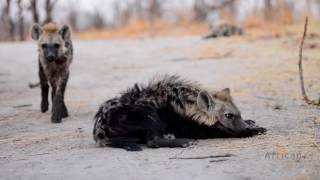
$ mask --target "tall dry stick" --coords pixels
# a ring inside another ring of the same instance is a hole
[[[318,101],[314,100],[310,100],[307,95],[305,90],[304,83],[303,73],[302,62],[303,57],[302,55],[304,42],[307,32],[308,20],[308,16],[306,16],[304,28],[304,30],[300,46],[299,57],[299,63],[298,61],[299,70],[300,82],[302,95],[303,99],[307,104],[316,105],[320,105],[320,100]]]

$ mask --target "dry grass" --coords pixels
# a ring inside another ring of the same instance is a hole
[[[154,23],[153,31],[150,26],[150,24],[146,21],[132,21],[124,27],[112,30],[91,30],[84,32],[76,33],[74,37],[81,39],[107,39],[136,38],[152,37],[159,36],[163,37],[170,36],[182,36],[197,35],[201,35],[206,34],[209,30],[208,25],[204,23],[180,23],[176,25],[172,25],[168,23],[159,20]]]
[[[210,29],[207,23],[198,23],[192,22],[185,20],[174,25],[160,20],[156,20],[152,29],[147,21],[143,21],[133,20],[125,26],[120,28],[96,30],[94,29],[83,32],[78,32],[74,34],[77,39],[89,40],[100,39],[135,39],[139,38],[160,37],[203,36],[209,33]],[[262,15],[250,17],[243,23],[243,28],[245,29],[246,35],[253,39],[258,38],[278,38],[284,36],[290,36],[295,35],[301,33],[301,28],[303,24],[303,18],[295,20],[293,20],[292,15],[288,12],[284,11],[286,12],[282,12],[278,19],[274,20],[266,20]],[[311,19],[311,24],[318,26],[320,25],[320,21],[317,19]],[[312,32],[317,33],[314,29]]]
[[[293,21],[293,19],[285,19],[284,17],[283,22],[280,17],[279,21],[266,21],[263,17],[259,16],[261,17],[254,17],[248,18],[244,25],[246,33],[250,38],[254,39],[259,38],[257,39],[264,38],[279,38],[285,36],[301,36],[301,32],[303,31],[304,17]],[[320,23],[319,19],[312,19],[311,18],[310,23],[313,28],[310,28],[310,34],[318,34],[317,29],[319,28],[320,24]]]

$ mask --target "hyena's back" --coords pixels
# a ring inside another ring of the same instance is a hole
[[[129,89],[125,92],[121,94],[120,100],[122,103],[137,104],[150,104],[156,108],[160,108],[169,104],[173,106],[183,108],[184,105],[188,103],[195,103],[197,96],[200,91],[199,85],[193,82],[187,81],[177,76],[167,76],[161,77],[155,77],[147,86],[135,84],[134,87]]]

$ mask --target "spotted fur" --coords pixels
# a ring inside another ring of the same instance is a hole
[[[39,61],[39,75],[41,90],[41,111],[45,113],[48,109],[49,104],[48,99],[49,83],[51,87],[52,111],[51,121],[55,123],[61,122],[61,118],[68,117],[68,111],[66,106],[64,102],[64,95],[69,76],[69,67],[72,61],[73,57],[73,48],[71,38],[71,34],[70,30],[68,26],[63,26],[59,29],[57,25],[53,23],[49,23],[41,27],[37,23],[33,26],[31,31],[31,35],[33,39],[38,41],[38,49],[39,53],[38,57]]]
[[[219,137],[241,137],[254,135],[266,130],[254,125],[250,125],[244,122],[241,117],[240,112],[234,104],[227,88],[222,91],[209,93],[196,83],[185,80],[177,76],[166,76],[153,80],[147,85],[136,84],[131,88],[124,92],[118,97],[113,98],[103,103],[96,114],[93,133],[94,139],[100,146],[104,146],[108,145],[116,147],[124,148],[128,150],[141,150],[137,143],[145,143],[150,147],[184,147],[188,145],[191,139],[201,139]],[[229,125],[221,119],[225,112],[231,112],[237,116],[236,121],[240,122],[239,127],[246,126],[247,130],[242,129],[242,132],[233,133],[232,125]],[[242,120],[244,124],[241,124]]]

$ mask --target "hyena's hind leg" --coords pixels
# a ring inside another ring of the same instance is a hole
[[[109,107],[101,107],[96,116],[96,120],[93,133],[95,141],[101,146],[108,146],[121,148],[125,149],[129,151],[137,151],[141,149],[138,143],[145,143],[149,147],[153,148],[166,147],[185,147],[189,145],[190,140],[186,139],[168,139],[164,138],[165,126],[161,121],[155,110],[151,107],[143,107],[134,105],[132,106],[125,106],[114,109],[110,111]],[[106,112],[102,111],[107,108]]]
[[[140,151],[142,150],[139,144],[137,143],[145,142],[147,146],[152,148],[169,147],[173,148],[176,147],[186,147],[190,145],[193,140],[189,139],[170,139],[164,138],[163,133],[163,127],[157,122],[148,120],[144,118],[142,118],[140,122],[135,125],[135,127],[129,128],[130,130],[128,132],[127,136],[121,136],[109,138],[107,144],[112,147],[122,148],[128,151]],[[145,134],[145,138],[142,138],[141,134]],[[146,118],[150,118],[149,114]],[[140,132],[146,132],[144,133],[138,133]]]
[[[142,149],[138,143],[136,143],[140,140],[128,137],[114,137],[116,138],[111,138],[109,139],[109,143],[108,145],[112,147],[120,148],[124,149],[128,151],[142,151]]]
[[[165,131],[165,125],[160,122],[162,122],[159,117],[158,115],[154,114],[153,115],[149,115],[146,124],[147,133],[146,134],[146,142],[147,146],[153,148],[168,147],[172,148],[179,147],[184,148],[194,144],[195,141],[193,139],[181,138],[166,138],[164,133]]]
[[[39,75],[41,91],[41,112],[45,113],[48,109],[49,104],[48,99],[49,88],[48,81],[44,72],[43,68],[40,63],[39,61]]]

